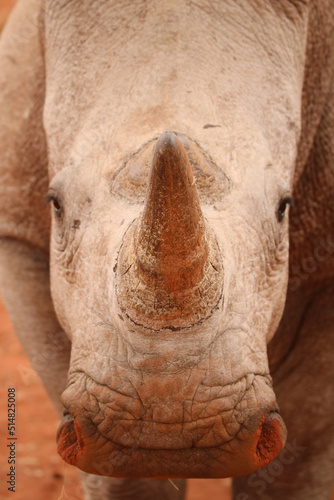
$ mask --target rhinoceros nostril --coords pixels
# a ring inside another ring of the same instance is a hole
[[[63,410],[63,417],[67,417],[65,416],[70,415],[70,413],[65,407]]]
[[[73,423],[74,420],[71,414],[66,410],[64,410],[63,415],[64,415],[62,420],[57,430],[57,432],[56,439],[58,444],[61,435],[65,427],[66,429],[67,434],[68,432],[70,427]]]
[[[287,432],[285,426],[281,417],[275,409],[264,416],[261,421],[261,432],[256,449],[256,453],[263,467],[272,461],[278,454],[284,446],[286,440]]]
[[[76,422],[72,415],[66,410],[64,410],[64,416],[60,424],[58,429],[56,438],[58,446],[57,447],[57,451],[64,461],[72,465],[76,464],[82,452],[84,445],[81,436],[80,426]]]

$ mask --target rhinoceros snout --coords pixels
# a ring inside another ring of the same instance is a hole
[[[258,346],[235,310],[233,301],[224,288],[231,291],[231,271],[228,267],[222,232],[216,231],[219,241],[201,209],[198,191],[194,181],[192,152],[185,139],[173,132],[166,132],[156,141],[143,210],[124,233],[111,279],[114,309],[105,322],[94,325],[82,339],[78,338],[73,344],[69,384],[63,395],[63,404],[68,410],[58,431],[58,452],[65,461],[89,473],[118,477],[226,477],[248,474],[268,464],[283,448],[286,436],[284,423],[275,409],[275,397],[272,389],[264,343]],[[221,248],[225,254],[224,268]]]

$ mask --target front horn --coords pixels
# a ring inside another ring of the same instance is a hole
[[[200,203],[187,153],[178,137],[173,132],[165,132],[157,142],[153,158],[145,207],[141,216],[130,227],[126,233],[119,253],[116,272],[117,299],[121,309],[134,323],[154,330],[187,328],[210,316],[217,305],[221,296],[223,275],[220,254],[214,234],[206,224],[200,207]]]

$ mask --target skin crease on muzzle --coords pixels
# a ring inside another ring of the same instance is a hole
[[[63,397],[65,408],[77,408],[66,413],[57,435],[58,452],[65,461],[87,472],[123,477],[228,477],[250,473],[268,464],[283,448],[286,437],[285,425],[278,413],[269,380],[265,373],[243,377],[246,385],[239,396],[237,383],[231,383],[231,391],[226,400],[237,396],[238,403],[246,416],[245,404],[255,407],[242,422],[238,422],[239,408],[229,408],[223,401],[214,409],[205,408],[206,417],[191,422],[186,414],[169,429],[154,416],[161,404],[165,405],[170,397],[176,412],[187,400],[195,397],[206,370],[189,360],[189,374],[195,380],[183,384],[187,397],[178,399],[167,384],[180,384],[180,373],[169,374],[169,367],[162,372],[163,382],[158,378],[155,386],[153,379],[154,359],[142,361],[141,367],[145,371],[141,374],[148,382],[142,381],[140,401],[143,407],[139,414],[136,402],[118,401],[121,390],[110,372],[110,382],[103,383],[107,391],[115,391],[116,399],[110,394],[106,403],[101,390],[91,389],[92,381],[80,359],[73,357],[72,364],[75,370]],[[223,271],[217,241],[204,220],[187,153],[182,144],[184,138],[168,131],[157,141],[153,157],[147,199],[142,216],[134,222],[134,230],[126,232],[115,268],[117,296],[123,333],[136,338],[151,330],[149,342],[159,344],[155,338],[154,326],[163,332],[165,343],[169,336],[173,344],[183,336],[186,342],[203,333],[210,323],[213,333],[219,323]],[[230,420],[237,420],[238,434],[223,438]],[[219,361],[209,362],[212,377],[220,377]],[[77,405],[72,401],[77,392],[90,394]],[[104,416],[92,415],[92,398],[96,399],[97,407]],[[129,370],[124,377],[134,380],[133,384],[138,387],[138,374],[131,375]],[[224,336],[218,335],[212,342],[224,346]],[[152,421],[148,420],[150,406],[153,410]],[[118,346],[117,364],[122,359]],[[196,403],[189,410],[194,415]],[[184,317],[180,317],[179,309],[184,310]],[[200,351],[207,343],[203,338]],[[171,359],[174,364],[177,356],[173,354]],[[177,264],[173,273],[173,259]],[[128,409],[128,417],[124,412],[123,407]],[[122,327],[115,336],[121,335]],[[131,331],[135,325],[137,332]]]

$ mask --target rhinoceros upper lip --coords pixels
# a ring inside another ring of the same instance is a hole
[[[96,442],[89,437],[83,437],[81,428],[70,415],[66,415],[59,431],[58,452],[65,462],[78,467],[85,472],[120,477],[175,477],[229,477],[242,474],[248,474],[270,463],[284,446],[286,432],[284,424],[276,412],[270,412],[263,416],[256,432],[241,440],[236,436],[230,440],[226,446],[209,446],[201,449],[192,447],[188,448],[169,449],[163,448],[149,449],[138,446],[131,449],[109,440],[106,449],[103,445],[104,453],[99,456],[101,448],[96,449]],[[102,470],[96,468],[100,463],[104,464]],[[142,465],[138,472],[138,463]]]
[[[158,446],[143,446],[143,443],[136,443],[135,447],[139,449],[169,450],[174,449],[180,450],[189,449],[189,447],[205,449],[215,446],[223,446],[234,439],[244,427],[241,423],[239,430],[231,437],[223,434],[229,434],[225,431],[217,442],[216,438],[213,444],[206,445],[204,441],[201,446],[196,446],[197,440],[199,444],[203,439],[202,437],[198,438],[194,438],[193,444],[189,446],[189,444],[185,445],[180,442],[180,446],[173,446],[171,442],[169,446],[163,447],[156,444]],[[186,427],[198,422],[198,417],[192,420],[181,422],[169,422],[150,419],[136,418],[131,419],[127,418],[118,418],[118,416],[114,419],[110,419],[113,425],[111,427],[116,428],[117,425],[122,425],[122,421],[128,424],[132,420],[134,428],[138,431],[138,425],[147,426],[153,425],[173,428],[173,426],[185,425]],[[271,413],[278,413],[278,407],[276,403],[268,409],[263,409],[261,414],[254,418],[252,426],[256,430],[267,415]],[[111,437],[107,431],[99,428],[98,433],[106,440],[124,448],[132,449],[134,445],[125,442],[121,442],[113,436]],[[225,411],[232,411],[233,408],[220,411],[217,414],[201,417],[200,421],[211,420],[216,423],[214,419],[219,420]],[[95,384],[102,385],[85,372],[81,373]],[[68,419],[72,418],[67,408],[64,413],[64,424]],[[95,429],[96,427],[94,421],[86,414],[85,418],[88,425],[90,421]],[[246,374],[235,381],[230,385],[235,385],[250,374]],[[260,376],[265,378],[269,376],[268,374],[262,374],[251,374],[255,376]],[[192,441],[191,435],[192,431],[190,428],[188,439]],[[159,428],[155,430],[159,436]],[[76,382],[72,379],[71,385]],[[75,412],[71,414],[76,418]],[[80,424],[84,428],[85,424]],[[149,429],[146,430],[150,435]],[[145,430],[143,427],[141,433]]]

